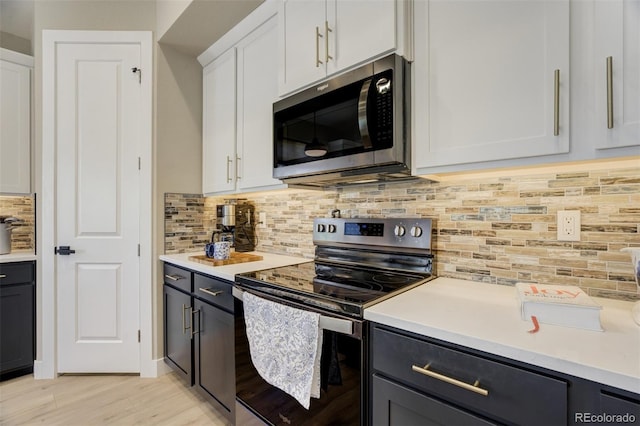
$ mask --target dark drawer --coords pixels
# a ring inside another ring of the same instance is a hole
[[[233,283],[225,280],[196,273],[194,279],[194,295],[201,299],[226,310],[233,313],[234,301],[232,291]]]
[[[29,283],[35,281],[35,262],[31,261],[26,262],[20,262],[0,263],[0,285],[4,285],[24,283]]]
[[[532,423],[550,425],[567,423],[568,415],[568,384],[564,381],[512,366],[486,358],[436,344],[416,337],[407,336],[376,326],[372,334],[373,368],[379,372],[424,392],[444,399],[456,405],[499,421],[524,425]],[[461,384],[469,384],[488,391],[486,396],[460,386]],[[436,377],[425,375],[425,371],[436,373]]]
[[[166,263],[164,265],[164,283],[165,283],[183,291],[190,293],[193,291],[192,282],[192,272],[188,270]]]

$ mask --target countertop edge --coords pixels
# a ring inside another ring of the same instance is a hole
[[[312,261],[313,259],[254,251],[248,253],[262,256],[263,260],[219,266],[210,266],[190,260],[188,256],[201,255],[201,252],[193,253],[169,254],[160,255],[159,258],[162,261],[208,275],[234,282],[236,274],[268,269],[276,267],[293,265]]]
[[[572,359],[571,353],[579,350],[569,347],[559,349],[546,347],[544,342],[552,341],[569,333],[571,329],[555,326],[542,325],[540,336],[536,336],[522,344],[521,339],[512,345],[504,341],[509,339],[509,335],[491,339],[491,332],[474,334],[468,332],[447,328],[447,320],[443,318],[428,318],[428,314],[415,315],[411,313],[411,306],[403,311],[398,309],[398,297],[404,295],[406,300],[422,297],[426,294],[423,287],[421,296],[418,291],[410,290],[388,301],[396,299],[394,307],[392,302],[384,301],[365,310],[365,319],[427,337],[436,339],[558,372],[585,379],[638,394],[640,390],[640,366],[635,373],[622,372],[616,362],[604,360],[588,364]],[[597,342],[603,332],[580,330],[581,345],[585,347],[588,340],[593,339],[595,349],[600,347]],[[637,328],[637,336],[633,336],[634,328],[626,326],[626,333],[636,340],[635,345],[638,346],[640,327]],[[521,324],[515,324],[515,332],[526,334],[527,323],[521,320]],[[455,286],[456,281],[468,286],[470,281],[447,279],[447,286]],[[628,357],[631,364],[635,355],[640,352],[640,348],[636,347]],[[414,319],[421,316],[425,318],[424,324]],[[611,301],[611,304],[627,303],[631,306],[629,302]],[[438,282],[434,280],[423,285],[428,286]],[[629,313],[628,322],[633,322]],[[482,282],[476,285],[490,285]],[[537,348],[533,342],[540,342]],[[609,304],[606,298],[602,303]],[[452,294],[458,289],[452,288]],[[632,339],[628,344],[635,344]],[[439,296],[443,296],[440,288]],[[544,337],[552,337],[545,341]],[[513,326],[509,332],[514,332]],[[513,335],[515,339],[521,337]],[[527,345],[531,347],[521,347]]]
[[[23,261],[33,261],[37,260],[37,255],[31,251],[15,251],[8,254],[0,255],[0,263],[22,262]]]

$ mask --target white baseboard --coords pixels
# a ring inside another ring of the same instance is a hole
[[[152,360],[148,367],[150,367],[144,371],[141,371],[141,377],[153,378],[162,376],[171,372],[171,368],[164,362],[164,358]]]
[[[35,379],[54,379],[56,375],[53,369],[49,367],[45,361],[34,360],[34,368],[33,373]]]

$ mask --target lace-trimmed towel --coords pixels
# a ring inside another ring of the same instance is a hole
[[[294,397],[304,408],[309,409],[311,397],[319,398],[320,389],[320,362],[322,343],[322,333],[319,329],[319,314],[294,308],[269,301],[245,292],[243,296],[246,331],[250,349],[251,358],[256,369],[265,381]]]

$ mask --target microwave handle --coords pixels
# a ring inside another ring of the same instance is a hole
[[[361,138],[364,148],[368,149],[372,148],[372,145],[369,133],[368,125],[367,112],[367,106],[370,86],[371,86],[372,79],[367,79],[363,84],[360,92],[358,104],[358,121]]]

